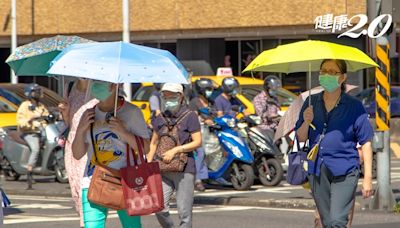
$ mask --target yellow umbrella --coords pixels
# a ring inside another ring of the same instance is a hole
[[[346,61],[348,71],[352,72],[371,67],[379,67],[370,57],[360,50],[356,48],[339,44],[322,41],[307,40],[279,46],[275,48],[263,52],[254,59],[246,68],[243,72],[250,71],[280,72],[283,73],[302,72],[313,71],[319,71],[321,62],[325,59],[340,59]]]
[[[309,96],[311,96],[311,71],[320,71],[320,65],[324,59],[336,59],[345,60],[347,67],[347,71],[352,72],[371,67],[379,67],[370,57],[360,50],[356,48],[344,45],[322,41],[307,40],[279,46],[273,49],[267,50],[258,55],[246,68],[243,72],[252,71],[279,72],[283,73],[302,72],[309,72],[308,77],[308,82]],[[309,105],[311,105],[311,99],[309,99]],[[312,124],[311,128],[315,128]]]

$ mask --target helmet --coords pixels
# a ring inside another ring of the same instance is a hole
[[[37,84],[34,83],[26,85],[24,91],[24,95],[29,99],[35,98],[37,99],[41,97],[42,95],[42,90],[40,86]],[[33,98],[33,95],[34,91],[36,95]]]
[[[197,93],[207,98],[206,91],[210,91],[212,92],[214,88],[213,83],[211,79],[201,78],[199,79],[197,79],[194,84],[194,88]]]
[[[264,86],[264,90],[270,91],[271,90],[276,90],[281,87],[282,87],[282,85],[281,81],[277,76],[273,75],[270,75],[265,78],[263,88]]]
[[[232,77],[228,77],[223,79],[221,87],[222,87],[222,91],[227,94],[230,94],[235,95],[235,92],[236,94],[239,87],[239,85],[238,80]]]

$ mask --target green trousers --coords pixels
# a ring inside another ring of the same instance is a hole
[[[87,188],[82,190],[82,205],[84,221],[84,228],[104,228],[105,226],[108,212],[108,208],[103,207],[90,202],[89,203],[87,196],[88,190]],[[142,228],[141,222],[141,218],[138,216],[129,216],[125,210],[119,210],[117,212],[121,223],[123,228]]]

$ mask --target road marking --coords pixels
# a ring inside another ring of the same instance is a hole
[[[9,195],[7,196],[11,199],[20,200],[37,201],[41,201],[56,202],[71,202],[72,200],[72,198],[60,197],[51,197],[37,196],[19,195]]]
[[[8,216],[6,216],[4,222],[5,225],[14,224],[29,223],[46,222],[65,221],[72,221],[79,220],[79,217],[61,217],[57,218],[49,217],[29,216],[14,216],[14,218],[13,219],[9,219]]]
[[[392,142],[391,144],[390,142],[390,147],[392,151],[398,159],[399,157],[400,159],[400,145],[397,143]]]
[[[282,211],[298,212],[313,213],[315,212],[315,210],[307,209],[299,209],[283,208],[278,208],[262,207],[258,207],[254,209],[265,210]],[[259,200],[262,201],[264,200]]]
[[[73,209],[73,207],[69,206],[65,206],[58,204],[12,204],[13,208],[22,209],[63,209],[61,210],[69,209]]]
[[[291,186],[289,187],[279,187],[265,188],[253,190],[245,191],[228,190],[224,191],[209,191],[202,193],[196,193],[196,196],[214,196],[231,195],[235,195],[257,193],[280,193],[287,194],[292,192],[290,190],[304,189],[300,186]]]
[[[314,210],[293,209],[285,208],[277,208],[261,207],[239,206],[197,206],[193,208],[193,213],[204,213],[227,212],[233,211],[256,210],[263,210],[282,211],[297,212],[310,213],[314,213]],[[61,215],[57,217],[53,215],[52,217],[48,216],[42,216],[34,215],[36,216],[16,215],[10,215],[5,217],[4,224],[8,225],[13,224],[31,223],[46,222],[50,222],[73,221],[78,221],[80,217],[76,216],[72,216],[69,214],[67,215]],[[111,211],[107,217],[108,218],[119,218],[115,211]],[[178,214],[177,210],[174,209],[169,213],[174,214]],[[72,217],[66,217],[70,215]]]

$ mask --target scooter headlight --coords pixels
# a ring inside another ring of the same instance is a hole
[[[235,119],[227,119],[225,120],[226,124],[227,125],[229,126],[227,127],[234,128],[236,126],[236,122]]]
[[[260,116],[255,115],[252,115],[248,117],[253,121],[254,121],[255,124],[258,125],[262,123],[262,120]]]

